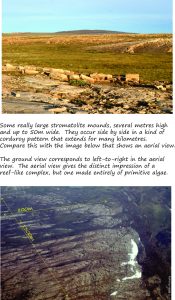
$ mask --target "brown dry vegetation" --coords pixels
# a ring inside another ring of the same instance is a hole
[[[161,80],[172,81],[172,34],[116,34],[78,35],[36,34],[14,34],[10,35],[6,34],[3,37],[3,63],[10,63],[18,65],[34,65],[44,67],[62,68],[86,74],[96,72],[115,74],[132,73],[139,73],[141,77],[144,81],[150,81]]]
[[[170,34],[113,34],[105,35],[107,34],[97,35],[49,35],[25,34],[22,35],[18,34],[9,35],[4,33],[3,38],[3,44],[22,44],[39,43],[43,43],[50,44],[48,43],[59,44],[81,44],[85,45],[92,44],[106,44],[110,43],[112,44],[124,42],[139,41],[157,39],[157,38],[162,39],[167,39],[172,40],[172,35]]]

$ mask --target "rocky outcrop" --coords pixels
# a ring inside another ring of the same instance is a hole
[[[90,77],[94,79],[96,81],[106,81],[107,80],[108,81],[113,80],[113,76],[109,74],[97,73],[92,73],[94,74],[90,74]]]
[[[2,245],[1,253],[2,261],[1,267],[2,281],[2,300],[24,299],[29,300],[83,300],[161,300],[170,300],[170,267],[171,247],[170,242],[161,244],[162,239],[157,239],[162,231],[170,236],[171,230],[171,217],[170,212],[171,200],[166,188],[120,187],[116,188],[80,187],[35,187],[2,187],[2,197],[10,208],[10,212],[3,201],[1,209],[2,217],[2,235],[1,239]],[[33,246],[19,226],[18,221],[23,226],[27,226],[34,239]],[[161,210],[162,218],[157,220],[157,209]],[[25,207],[32,208],[28,212],[22,208],[25,202]],[[153,211],[156,203],[156,212]]]
[[[153,36],[149,36],[148,34],[146,39],[144,35],[140,35],[138,36],[137,34],[137,39],[133,38],[134,34],[130,39],[127,40],[125,36],[125,40],[122,38],[117,41],[116,42],[112,41],[110,43],[88,46],[87,49],[88,50],[98,51],[108,53],[106,52],[126,53],[132,54],[137,53],[171,53],[172,51],[172,38],[170,35],[164,38],[163,37]]]
[[[67,82],[68,80],[68,76],[64,74],[54,71],[52,71],[49,76],[50,76],[51,80],[52,79],[58,80],[62,82]]]
[[[8,98],[8,103],[10,102],[9,95],[16,98],[23,100],[23,106],[25,101],[38,102],[55,105],[47,108],[49,113],[60,113],[64,112],[71,113],[108,113],[115,114],[126,113],[124,114],[135,113],[143,114],[152,113],[172,113],[172,84],[168,82],[156,82],[152,84],[148,84],[140,83],[139,74],[114,75],[99,73],[93,73],[88,75],[78,74],[68,70],[51,68],[44,68],[33,66],[15,66],[7,64],[3,68],[4,73],[8,73],[3,75],[3,99]],[[3,102],[3,108],[5,105],[5,113],[10,110]],[[24,76],[18,76],[20,72]],[[19,102],[15,104],[22,106]],[[42,112],[47,109],[43,107]],[[12,98],[13,105],[14,103]]]
[[[34,245],[37,251],[40,255],[37,255],[32,247],[27,245],[22,247],[13,249],[13,256],[10,255],[9,251],[6,253],[2,253],[3,265],[9,267],[2,269],[4,282],[3,295],[2,299],[12,300],[14,296],[20,290],[25,291],[29,290],[30,294],[30,300],[43,299],[67,299],[74,300],[91,299],[95,300],[118,299],[142,300],[150,293],[143,287],[141,278],[137,278],[130,280],[122,280],[127,276],[131,276],[134,274],[130,267],[121,264],[128,261],[128,254],[131,250],[129,245],[132,238],[138,240],[138,236],[136,232],[130,229],[120,228],[122,229],[107,229],[91,231],[64,238],[47,240]],[[10,270],[10,275],[11,279],[7,281],[9,269],[15,262],[16,268]],[[41,229],[37,227],[36,232]],[[43,261],[39,258],[41,254]],[[17,279],[18,284],[14,285]]]
[[[129,114],[133,113],[144,114],[148,114],[152,113],[157,114],[163,114],[172,113],[173,106],[172,103],[172,85],[162,82],[153,84],[149,86],[136,83],[131,81],[125,82],[116,78],[114,83],[101,84],[103,83],[88,83],[84,86],[84,82],[85,77],[80,77],[84,79],[65,81],[61,81],[57,79],[52,79],[47,75],[38,74],[36,75],[17,76],[5,75],[3,73],[3,96],[3,112],[21,112],[21,107],[24,107],[24,111],[31,113],[36,111],[34,104],[38,104],[37,112],[43,106],[40,113],[88,113],[93,114],[98,113],[103,114],[107,113],[114,114]],[[67,80],[67,75],[59,73],[59,78],[63,80]],[[15,104],[14,99],[19,100]],[[77,76],[76,74],[70,76]],[[31,103],[31,109],[29,104],[29,103]]]
[[[80,76],[77,74],[72,74],[74,75],[70,75],[69,78],[71,80],[80,80]]]
[[[86,82],[91,84],[95,83],[95,79],[92,78],[88,76],[86,76],[82,74],[80,75],[80,79],[84,80]]]
[[[17,98],[20,98],[20,93],[18,92],[11,92],[11,95]]]
[[[44,68],[32,66],[14,66],[10,64],[6,64],[6,65],[2,67],[2,71],[5,72],[19,72],[25,75],[35,75],[39,74],[48,76],[52,79],[57,80],[61,82],[65,82],[75,80],[82,80],[86,83],[90,84],[99,83],[111,83],[115,82],[116,79],[120,81],[131,82],[131,81],[139,83],[140,77],[139,79],[139,74],[135,74],[115,75],[116,76],[109,74],[97,73],[93,73],[88,75],[80,74],[76,74],[72,71],[62,69],[50,68],[44,67]]]
[[[126,82],[131,81],[138,82],[138,84],[140,79],[139,78],[139,74],[126,74],[125,76],[125,80]]]
[[[49,109],[49,112],[55,114],[57,114],[67,112],[67,111],[66,107],[61,107],[59,108],[55,108]]]
[[[62,82],[73,80],[82,80],[85,82],[92,84],[96,82],[113,82],[114,78],[113,75],[105,74],[101,74],[95,73],[88,76],[83,74],[75,74],[73,71],[61,69],[51,68],[44,67],[44,68],[32,66],[14,66],[10,64],[6,64],[2,69],[3,72],[9,72],[14,71],[22,73],[22,74],[31,75],[43,74],[48,76],[52,79],[58,80]]]
[[[32,69],[26,68],[25,67],[22,71],[23,74],[28,75],[35,75],[39,74],[39,71]]]
[[[127,48],[124,52],[131,53],[129,54],[137,53],[145,51],[160,52],[172,52],[172,39],[170,38],[165,39],[161,38],[156,38],[145,41],[137,42]]]
[[[5,72],[10,72],[17,71],[17,67],[12,65],[8,63],[4,66],[2,66],[2,71]]]

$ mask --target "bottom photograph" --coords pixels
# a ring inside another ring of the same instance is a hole
[[[164,300],[171,299],[171,187],[54,187],[6,187],[1,187],[1,300],[108,300],[114,299],[121,300]]]

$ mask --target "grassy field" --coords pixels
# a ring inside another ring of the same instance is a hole
[[[172,81],[172,53],[157,51],[146,50],[139,53],[130,54],[128,53],[122,53],[114,48],[110,48],[110,45],[115,45],[125,43],[133,43],[137,40],[149,40],[157,37],[158,35],[103,35],[94,36],[90,35],[82,36],[76,36],[32,35],[3,35],[3,64],[8,63],[24,65],[32,65],[44,67],[62,68],[85,74],[96,72],[100,72],[112,74],[135,73],[140,73],[141,80],[150,82],[152,81],[159,80]],[[107,45],[107,50],[100,49],[100,45]],[[160,35],[159,38],[168,38],[171,35]]]

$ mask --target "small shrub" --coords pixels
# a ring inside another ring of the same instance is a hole
[[[83,87],[88,86],[90,85],[83,80],[71,80],[69,81],[70,85],[75,86]]]

